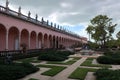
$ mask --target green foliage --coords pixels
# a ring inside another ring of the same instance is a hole
[[[13,56],[13,60],[23,59],[28,58],[35,57],[39,55],[41,53],[30,53],[28,54],[14,54]]]
[[[89,40],[88,45],[89,43],[89,48],[92,49],[98,49],[99,47],[100,46],[96,43],[94,42],[90,42]]]
[[[87,60],[82,63],[81,66],[85,66],[92,67],[102,67],[111,68],[111,66],[109,65],[97,64],[92,64],[93,59],[96,59],[94,58],[87,58]]]
[[[120,30],[116,35],[117,38],[120,39]]]
[[[106,45],[106,41],[111,39],[112,37],[113,32],[114,34],[115,26],[118,24],[112,24],[111,20],[112,22],[112,18],[107,17],[109,16],[103,15],[99,15],[97,16],[91,20],[91,24],[87,27],[86,31],[91,35],[91,38],[95,40],[95,42],[100,44],[101,45],[103,46],[101,47],[105,47]]]
[[[7,65],[3,64],[5,65],[0,65],[0,80],[4,80],[2,79],[7,80],[16,80],[25,76],[31,73],[33,73],[39,70],[40,69],[36,67],[31,64],[27,63],[15,63]]]
[[[88,72],[95,72],[96,70],[97,69],[85,68],[78,68],[68,77],[74,79],[84,80]]]
[[[27,63],[33,62],[31,63],[38,63],[42,61],[36,59],[38,58],[35,57],[31,57],[33,58],[29,58],[17,60],[17,61]]]
[[[110,40],[106,42],[106,46],[109,48],[117,48],[118,45],[118,41],[113,39]]]
[[[42,60],[53,61],[65,61],[63,60],[68,59],[68,57],[70,54],[74,54],[68,51],[53,51],[51,52],[43,53],[39,55],[38,60]]]
[[[47,64],[59,64],[66,65],[70,65],[76,62],[77,58],[72,58],[74,59],[66,62],[54,61],[47,62]],[[80,59],[80,58],[79,57],[79,59]]]
[[[101,56],[97,58],[97,61],[102,64],[120,64],[120,54],[116,53],[112,54],[108,54],[104,56]]]
[[[97,70],[95,74],[97,79],[98,80],[120,80],[120,70],[112,70],[104,69],[100,69],[98,70]]]
[[[37,80],[39,79],[31,78],[29,79],[27,80]]]
[[[59,66],[47,65],[37,65],[38,67],[42,67],[51,68],[51,69],[47,71],[42,73],[42,75],[53,76],[57,74],[66,68],[66,67]]]

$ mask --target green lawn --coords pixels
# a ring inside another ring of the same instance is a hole
[[[31,78],[29,79],[27,80],[37,80],[39,79]]]
[[[79,66],[83,66],[94,67],[102,67],[111,68],[113,66],[101,64],[92,64],[92,61],[96,58],[87,58],[86,61],[85,61]]]
[[[74,59],[72,60],[76,60],[76,61],[82,58],[80,57],[70,57]]]
[[[97,69],[85,68],[78,68],[68,77],[74,79],[84,80],[88,72],[96,72]]]
[[[73,59],[66,62],[54,61],[50,61],[46,63],[49,64],[56,64],[67,65],[71,65],[76,62],[76,61],[80,59],[81,58],[73,58]]]
[[[33,58],[29,58],[17,60],[18,61],[28,63],[33,62],[34,63],[38,63],[42,61],[36,59],[38,58],[35,57],[31,57]]]
[[[69,60],[71,61],[64,62],[54,61],[50,61],[46,63],[48,64],[57,64],[66,65],[70,65],[76,62],[77,61]]]
[[[51,69],[47,71],[42,73],[42,75],[53,76],[57,74],[66,68],[66,67],[59,66],[47,65],[37,65],[37,67],[40,67],[51,68]]]

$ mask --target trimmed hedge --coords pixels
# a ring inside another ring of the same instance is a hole
[[[40,53],[30,53],[26,54],[19,54],[13,55],[13,60],[23,59],[28,58],[39,56]]]
[[[10,56],[12,56],[12,60],[16,60],[28,58],[39,56],[40,53],[30,53],[28,54],[15,54]],[[6,56],[2,57],[0,57],[0,64],[3,63],[1,64],[5,63],[5,60]]]
[[[38,60],[42,60],[51,61],[65,61],[63,60],[68,59],[68,56],[72,54],[74,54],[68,51],[52,51],[50,52],[43,53],[39,55]]]
[[[112,70],[104,69],[100,69],[95,72],[95,77],[96,75],[97,80],[120,80],[120,70]]]
[[[7,65],[9,64],[4,65],[6,64],[1,64],[0,67],[0,80],[4,80],[2,79],[7,80],[16,80],[21,78],[27,75],[35,72],[39,70],[40,69],[36,67],[31,64],[27,63],[15,63],[11,64]]]
[[[120,64],[120,52],[119,54],[120,51],[115,51],[113,52],[109,51],[105,51],[104,54],[106,55],[98,57],[97,60],[99,63],[104,64]]]
[[[97,61],[102,64],[120,64],[120,54],[108,54],[110,55],[101,56],[97,58]]]

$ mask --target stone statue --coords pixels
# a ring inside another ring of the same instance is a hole
[[[31,14],[29,10],[28,15],[28,17],[29,19]]]
[[[47,19],[47,25],[49,25],[49,21]]]
[[[9,2],[10,1],[6,0],[6,8],[8,8]]]
[[[38,15],[36,13],[36,18],[35,18],[37,22],[38,18]]]
[[[44,21],[43,17],[42,16],[41,22],[42,20],[42,25]]]
[[[21,7],[19,7],[18,12],[19,13],[21,13]]]

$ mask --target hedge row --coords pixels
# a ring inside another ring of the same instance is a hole
[[[70,55],[74,53],[67,51],[48,51],[50,52],[43,53],[39,55],[38,60],[42,60],[51,61],[63,61],[68,58],[69,54]]]
[[[15,54],[10,56],[12,56],[12,60],[15,60],[28,58],[39,56],[40,53],[30,53],[28,54]],[[0,63],[3,63],[5,60],[6,56],[2,57],[0,57]]]
[[[97,58],[97,61],[102,64],[120,64],[120,54],[108,54],[110,55],[101,56]]]
[[[98,80],[120,80],[120,70],[112,70],[104,69],[100,69],[95,72],[96,78]]]
[[[14,63],[12,64],[5,64],[7,65],[3,64],[5,65],[1,64],[0,67],[0,80],[16,80],[21,78],[27,75],[35,72],[39,70],[40,69],[36,67],[31,64],[27,63]]]

